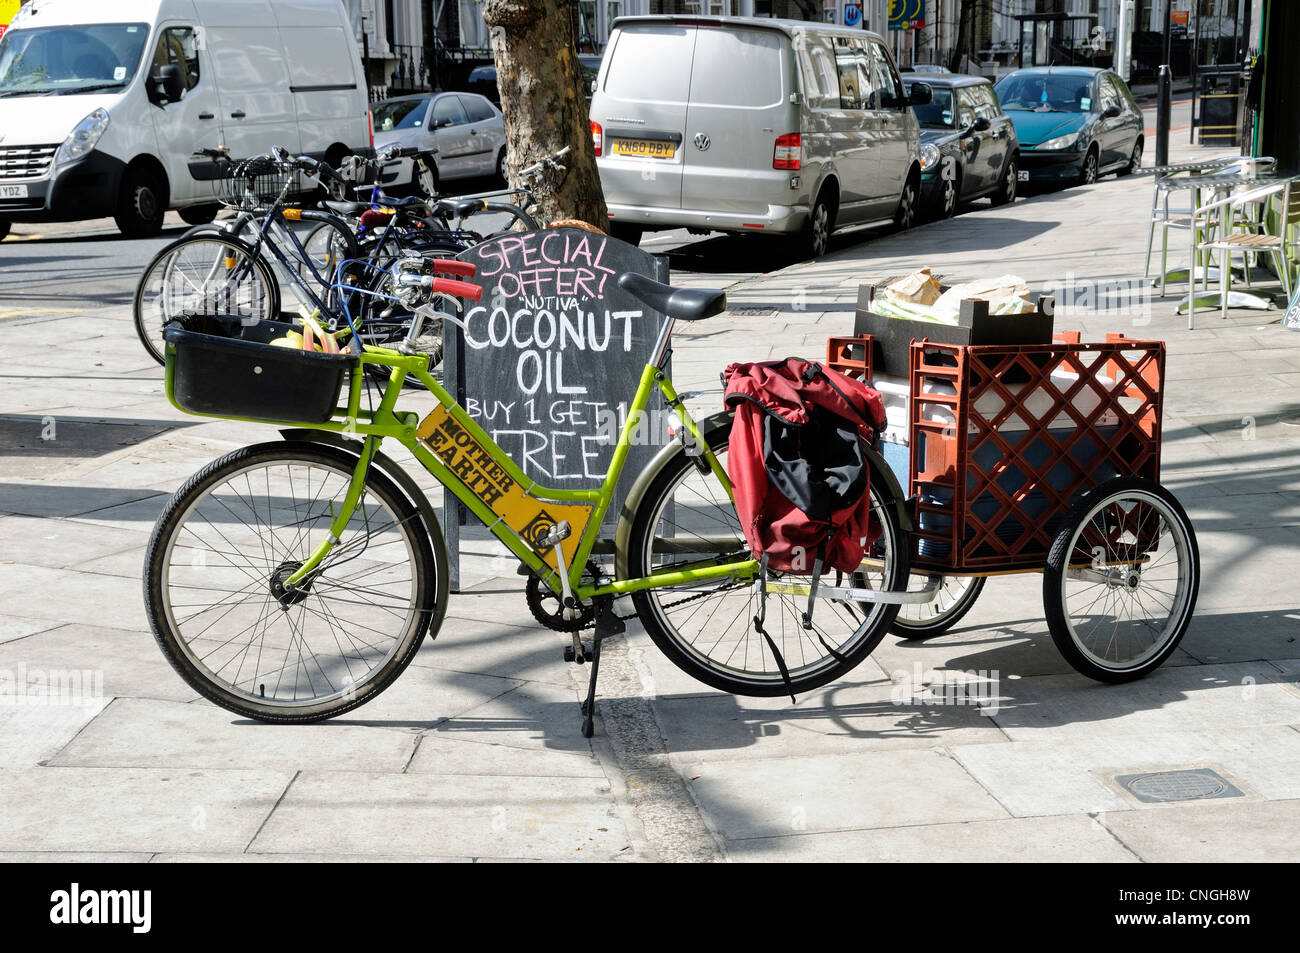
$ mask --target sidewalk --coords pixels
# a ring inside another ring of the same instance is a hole
[[[1300,602],[1291,583],[1300,568],[1300,337],[1279,327],[1280,312],[1205,313],[1191,333],[1170,300],[1154,302],[1149,322],[1089,312],[1057,314],[1056,327],[1165,339],[1168,349],[1163,480],[1185,504],[1198,530],[1203,576],[1196,618],[1178,653],[1154,676],[1126,686],[1102,686],[1073,673],[1051,643],[1043,617],[1040,575],[996,578],[952,634],[924,643],[889,638],[849,677],[797,701],[720,695],[678,673],[635,624],[605,651],[596,739],[580,738],[576,703],[585,670],[561,662],[563,638],[531,623],[512,564],[487,542],[474,543],[442,632],[386,694],[340,720],[309,728],[254,725],[196,698],[163,661],[144,620],[139,577],[143,546],[167,493],[218,453],[274,436],[274,429],[184,417],[171,410],[122,310],[19,327],[27,360],[0,379],[5,440],[0,482],[0,672],[101,672],[103,699],[81,707],[0,706],[0,857],[142,860],[352,858],[655,860],[1300,860]],[[1140,276],[1151,181],[1139,176],[1035,197],[842,250],[729,288],[731,314],[678,331],[673,376],[681,389],[711,389],[691,409],[709,413],[720,405],[717,373],[728,362],[823,353],[826,336],[851,332],[858,282],[930,265],[950,282],[1014,271],[1039,288],[1051,282]],[[1171,769],[1212,768],[1242,796],[1158,804],[1136,800],[1115,777]],[[932,670],[998,672],[996,707],[900,703],[916,676]]]

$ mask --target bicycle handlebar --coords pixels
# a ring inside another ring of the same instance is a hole
[[[531,177],[548,168],[563,169],[564,167],[558,160],[571,151],[571,146],[566,146],[556,152],[518,171],[517,175],[521,178]]]
[[[425,268],[427,272],[466,277],[476,277],[477,268],[473,263],[454,260],[434,258],[426,261]]]
[[[403,287],[427,290],[434,294],[444,294],[459,298],[466,298],[476,302],[480,301],[483,289],[477,285],[453,279],[427,275],[402,274],[397,277],[398,284]]]

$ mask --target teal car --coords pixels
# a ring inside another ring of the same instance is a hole
[[[1019,178],[1023,182],[1043,182],[1063,184],[1091,184],[1104,174],[1128,175],[1142,166],[1144,125],[1140,109],[1124,81],[1110,70],[1079,67],[1040,67],[1015,71],[1002,78],[995,87],[1001,106],[1014,123],[1020,146]]]

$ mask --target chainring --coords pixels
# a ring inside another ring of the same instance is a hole
[[[594,625],[595,607],[590,604],[580,604],[576,618],[569,619],[563,618],[561,598],[542,583],[539,577],[530,573],[526,585],[526,602],[531,613],[538,622],[556,631],[571,633],[589,628]],[[589,562],[584,578],[590,577],[594,579],[598,568]]]

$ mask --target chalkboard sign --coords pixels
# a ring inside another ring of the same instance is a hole
[[[1293,293],[1290,300],[1282,322],[1283,326],[1293,330],[1300,330],[1300,283],[1298,283],[1296,288]]]
[[[444,386],[526,473],[542,485],[557,489],[599,488],[645,364],[650,359],[664,317],[618,287],[617,277],[629,271],[667,282],[668,263],[620,240],[573,227],[507,234],[471,247],[458,257],[479,267],[473,282],[484,289],[480,303],[466,302],[461,316],[465,330],[447,321],[444,326]],[[655,391],[648,409],[649,415],[630,451],[620,489],[625,491],[668,439],[662,395]],[[446,521],[454,589],[459,586],[458,526],[474,520],[449,494]],[[601,535],[612,537],[624,494],[615,495]]]

